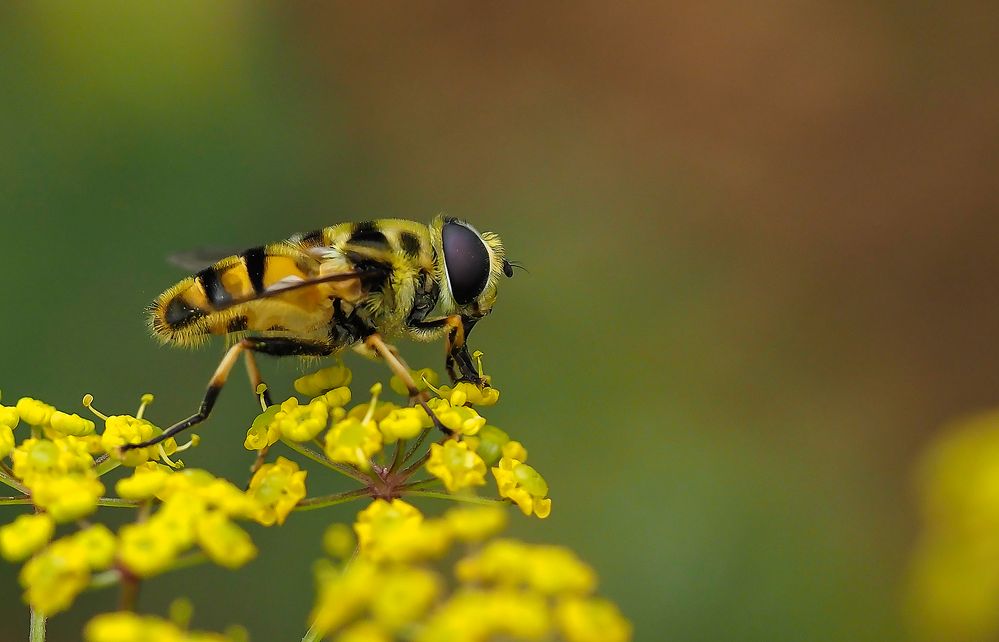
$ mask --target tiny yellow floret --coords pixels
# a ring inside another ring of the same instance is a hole
[[[443,444],[431,444],[430,458],[425,466],[428,472],[443,481],[448,491],[455,492],[462,489],[485,484],[486,465],[484,461],[465,443],[450,439]]]
[[[363,470],[370,470],[370,457],[382,449],[382,436],[378,429],[377,423],[373,419],[364,420],[349,416],[333,424],[332,428],[326,433],[324,451],[331,461],[354,464]]]
[[[556,610],[556,619],[563,634],[568,642],[628,642],[632,636],[632,627],[613,603],[599,598],[569,598],[560,602]]]
[[[298,464],[283,457],[279,457],[275,463],[265,464],[254,474],[247,493],[259,503],[260,507],[255,518],[260,523],[268,526],[275,523],[282,524],[296,504],[306,495],[305,479],[308,471],[300,470]]]
[[[19,417],[27,424],[38,427],[44,427],[49,425],[50,418],[56,410],[53,406],[29,397],[23,397],[17,401],[16,407]]]
[[[18,562],[28,557],[43,547],[51,538],[55,529],[55,524],[52,518],[44,513],[38,514],[21,514],[12,522],[0,528],[0,553],[7,561]]]

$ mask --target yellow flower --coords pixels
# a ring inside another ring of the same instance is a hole
[[[362,621],[354,624],[345,629],[335,638],[336,642],[392,642],[392,637],[380,626],[376,623],[371,621]]]
[[[150,520],[144,523],[149,525],[163,538],[172,541],[177,549],[184,549],[192,545],[195,539],[195,527],[198,521],[207,511],[206,501],[194,492],[177,492],[170,495],[164,502]]]
[[[441,590],[441,580],[433,573],[425,569],[403,567],[386,573],[379,581],[377,591],[371,603],[370,610],[375,619],[389,630],[398,631],[416,622],[428,612]]]
[[[315,397],[335,388],[349,386],[352,380],[352,373],[342,362],[329,367],[325,368],[295,380],[294,385],[295,390],[306,397]]]
[[[54,543],[40,553],[28,560],[22,568],[19,577],[20,582],[25,591],[24,598],[35,610],[46,616],[50,616],[69,607],[75,598],[89,584],[90,570],[85,552],[70,538],[65,538]]]
[[[530,545],[511,539],[498,539],[490,542],[478,553],[460,560],[456,566],[456,575],[462,582],[499,584],[507,586],[526,586],[544,595],[585,594],[591,592],[596,586],[596,577],[592,569],[580,560],[568,549],[558,546]]]
[[[424,368],[417,370],[410,370],[410,375],[417,387],[417,391],[423,391],[428,389],[428,381],[431,386],[436,386],[439,381],[439,377],[437,373],[429,368]],[[407,386],[398,376],[393,375],[390,380],[390,388],[398,394],[404,396],[408,397],[409,393]]]
[[[51,414],[48,422],[53,430],[64,435],[83,436],[89,435],[94,433],[96,427],[94,422],[83,418],[75,414],[70,415],[57,410]]]
[[[473,409],[465,406],[453,406],[447,399],[433,399],[428,402],[428,405],[443,425],[456,433],[463,435],[475,435],[487,421]]]
[[[481,542],[503,530],[507,523],[507,511],[497,506],[476,506],[450,509],[445,514],[444,518],[456,539],[467,542],[474,543]]]
[[[0,405],[0,425],[5,425],[12,429],[18,425],[20,418],[16,407],[6,406]]]
[[[526,591],[504,590],[498,590],[491,593],[491,608],[498,630],[513,637],[534,640],[540,640],[547,637],[551,626],[551,620],[547,603],[542,596]]]
[[[485,484],[486,467],[484,462],[474,451],[469,448],[468,444],[449,439],[443,445],[435,443],[431,445],[430,457],[426,465],[427,471],[443,481],[448,491],[454,492],[464,488]]]
[[[97,615],[88,622],[84,630],[84,641],[89,642],[182,642],[184,638],[183,632],[173,623],[149,616],[142,616],[129,612],[116,612]]]
[[[256,518],[260,523],[268,526],[276,523],[283,524],[287,516],[298,502],[306,495],[305,479],[308,471],[301,471],[297,464],[283,457],[279,457],[275,463],[264,465],[254,474],[247,493],[261,505]]]
[[[117,456],[118,448],[127,444],[136,444],[146,441],[162,432],[146,420],[126,415],[109,416],[105,422],[105,429],[101,436],[102,445],[107,452]],[[122,453],[121,460],[125,466],[136,466],[152,459],[158,459],[160,445],[134,449]],[[176,443],[172,438],[161,443],[168,455],[176,451]]]
[[[371,419],[364,421],[350,416],[334,424],[325,437],[325,453],[333,461],[353,464],[364,470],[370,469],[370,456],[378,452],[382,446],[382,438],[375,421]]]
[[[14,472],[17,477],[30,484],[32,479],[37,476],[53,473],[65,473],[69,471],[65,468],[66,460],[59,445],[49,439],[29,438],[23,441],[11,454]]]
[[[39,514],[23,514],[19,516],[11,523],[0,528],[0,553],[8,561],[15,562],[23,560],[44,546],[51,538],[55,529],[55,523],[49,515],[43,513]]]
[[[317,601],[310,618],[314,628],[322,635],[339,628],[359,615],[366,607],[372,595],[377,589],[378,572],[374,565],[361,558],[345,567],[342,571],[328,570],[320,575]]]
[[[548,497],[548,487],[546,481],[534,468],[522,462],[528,456],[520,442],[510,441],[503,448],[503,454],[498,467],[493,467],[492,471],[498,486],[499,494],[514,501],[525,515],[533,514],[542,519],[547,517],[551,510],[551,501]]]
[[[452,406],[463,406],[467,404],[482,406],[491,406],[497,404],[500,394],[499,389],[487,386],[482,388],[470,382],[459,382],[452,388],[448,386],[442,386],[437,393],[443,398],[448,400]]]
[[[621,614],[613,603],[597,598],[568,598],[560,602],[556,609],[556,618],[563,634],[568,642],[628,642],[632,636],[632,626]]]
[[[184,631],[177,624],[154,616],[142,616],[129,612],[112,612],[98,615],[88,622],[83,633],[85,642],[233,642],[236,638],[225,635],[196,631]]]
[[[27,397],[23,397],[17,401],[16,407],[18,414],[27,424],[38,427],[44,427],[49,425],[49,421],[52,415],[56,410],[54,407],[43,402]]]
[[[120,544],[117,558],[132,573],[140,577],[149,577],[167,570],[174,561],[180,551],[177,541],[161,528],[162,523],[154,520],[142,523],[127,524],[119,530]]]
[[[334,523],[329,526],[324,533],[323,538],[323,548],[326,553],[335,559],[346,560],[353,554],[356,546],[356,539],[350,527],[345,524],[339,523]]]
[[[431,419],[423,409],[418,407],[411,408],[397,408],[390,411],[378,424],[385,443],[393,443],[401,439],[408,439],[416,437],[422,430],[433,426]]]
[[[114,534],[105,526],[101,524],[95,524],[80,531],[68,538],[82,555],[91,570],[101,570],[110,567],[114,560],[116,548],[116,540]]]
[[[30,484],[33,504],[43,508],[59,523],[76,520],[93,512],[96,508],[98,500],[104,492],[104,486],[94,475],[75,474],[64,476],[47,475],[33,478]]]
[[[202,517],[197,522],[196,529],[198,541],[201,547],[216,564],[232,569],[238,568],[256,556],[257,550],[246,532],[227,518],[225,514],[218,511],[213,511]]]
[[[121,479],[115,485],[116,493],[122,498],[134,500],[144,500],[149,499],[157,495],[167,483],[170,473],[162,466],[153,462],[147,462],[136,467],[132,475]]]
[[[15,449],[15,439],[12,428],[6,424],[0,423],[0,459],[6,458]]]
[[[301,406],[296,398],[292,397],[281,404],[281,409],[275,416],[273,421],[282,435],[290,440],[298,442],[310,441],[323,430],[327,427],[329,419],[329,407],[323,397],[316,398],[306,406]]]
[[[502,450],[505,445],[510,442],[510,438],[507,433],[496,427],[491,425],[484,425],[476,435],[466,437],[462,440],[469,444],[485,462],[488,466],[495,466],[502,456]]]
[[[450,531],[443,520],[424,520],[423,515],[413,506],[399,499],[394,499],[390,502],[379,498],[359,513],[354,528],[357,535],[361,554],[375,561],[410,561],[443,555],[450,543]]]
[[[280,432],[274,420],[275,416],[281,411],[281,405],[272,405],[255,418],[248,432],[244,443],[244,447],[249,450],[261,450],[279,441],[280,437]]]

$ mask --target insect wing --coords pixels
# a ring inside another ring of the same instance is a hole
[[[167,257],[167,263],[191,273],[196,273],[230,256],[236,255],[240,252],[240,248],[228,247],[203,247],[172,254]]]

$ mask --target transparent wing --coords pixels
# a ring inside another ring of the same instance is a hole
[[[222,259],[238,254],[243,248],[229,247],[203,247],[172,254],[167,257],[167,262],[177,267],[192,273],[198,272]]]

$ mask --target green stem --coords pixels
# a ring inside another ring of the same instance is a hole
[[[363,497],[370,496],[370,488],[363,488],[350,491],[323,496],[312,497],[301,500],[293,509],[297,511],[313,510],[348,502]]]
[[[281,439],[282,443],[298,453],[324,466],[349,477],[364,484],[369,484],[374,483],[372,479],[360,471],[355,468],[329,460],[326,456],[302,444],[286,439]]]
[[[4,470],[0,470],[0,482],[16,490],[25,494],[29,493],[28,489],[20,482],[14,478],[13,473],[9,474]]]
[[[86,588],[90,590],[95,590],[109,587],[118,583],[121,579],[122,575],[120,571],[116,569],[113,569],[92,575],[90,582]]]
[[[403,462],[402,455],[405,449],[406,444],[406,440],[403,439],[396,442],[393,459],[389,469],[390,472],[395,472]]]
[[[106,455],[104,455],[96,461],[96,472],[98,476],[102,476],[107,473],[121,466],[121,461],[110,457]]]
[[[118,498],[100,497],[97,502],[97,506],[110,507],[133,508],[139,507],[142,503],[138,501]]]
[[[430,452],[429,449],[426,453],[403,470],[400,476],[405,478],[412,474],[422,466],[430,457]]]
[[[407,492],[411,491],[420,490],[437,484],[441,482],[441,480],[434,478],[429,478],[407,483],[398,487],[398,490]]]
[[[443,492],[417,490],[413,490],[406,493],[411,496],[445,499],[460,502],[483,505],[505,505],[508,503],[504,500],[485,498],[475,496],[453,495]]]
[[[419,449],[423,444],[426,438],[433,429],[434,428],[427,428],[422,431],[415,442],[406,453],[403,459],[403,463],[407,462]]]
[[[31,497],[0,497],[0,505],[28,505],[32,503]]]
[[[45,642],[46,636],[46,617],[37,612],[32,607],[30,614],[30,619],[29,642]]]
[[[177,558],[169,567],[171,571],[179,570],[195,566],[208,561],[208,556],[202,552],[195,552]]]
[[[309,629],[305,635],[302,639],[302,642],[315,642],[320,639],[320,632],[316,629],[315,625],[309,627]]]

